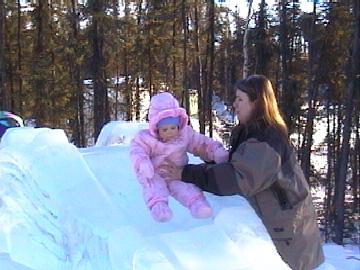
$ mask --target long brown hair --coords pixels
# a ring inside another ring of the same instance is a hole
[[[262,75],[251,75],[246,78],[239,80],[235,83],[235,91],[240,90],[246,93],[251,101],[256,102],[255,111],[252,120],[256,121],[260,121],[277,129],[282,134],[284,138],[288,138],[288,129],[286,124],[282,117],[280,112],[272,85],[269,79]]]

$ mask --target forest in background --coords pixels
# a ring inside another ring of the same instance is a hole
[[[26,119],[36,119],[37,125],[64,129],[74,144],[80,147],[86,146],[90,138],[96,138],[104,124],[111,120],[140,120],[141,99],[142,91],[147,90],[152,95],[161,90],[171,90],[189,111],[189,89],[196,89],[198,94],[199,121],[200,133],[208,130],[211,137],[213,129],[212,97],[216,95],[228,104],[232,102],[234,81],[250,74],[263,74],[269,77],[274,84],[278,100],[291,134],[298,134],[298,156],[305,174],[312,186],[322,187],[325,191],[325,197],[318,211],[325,240],[342,244],[350,241],[359,243],[359,198],[360,142],[359,138],[360,62],[359,44],[360,40],[360,5],[358,0],[314,1],[312,12],[302,12],[298,0],[280,0],[270,7],[266,0],[261,0],[259,5],[238,6],[249,11],[244,19],[237,10],[231,10],[213,0],[80,0],[36,0],[26,1],[0,0],[0,109],[12,111]],[[324,145],[327,168],[320,174],[311,162],[312,153],[320,150],[313,147],[314,124],[317,119],[324,119],[328,129]]]

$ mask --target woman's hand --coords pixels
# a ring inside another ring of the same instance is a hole
[[[181,180],[182,173],[183,167],[181,166],[177,166],[175,163],[168,159],[165,159],[164,163],[159,167],[159,175],[167,181],[177,180]]]

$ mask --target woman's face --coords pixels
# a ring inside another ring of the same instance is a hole
[[[250,120],[255,109],[255,100],[254,102],[250,101],[249,96],[244,92],[238,89],[236,91],[236,96],[233,105],[235,112],[236,115],[241,124],[246,124]]]

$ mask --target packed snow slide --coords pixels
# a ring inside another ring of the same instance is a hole
[[[170,203],[174,216],[170,222],[158,223],[152,219],[143,201],[141,190],[131,169],[128,150],[131,137],[140,126],[117,122],[104,127],[102,137],[94,147],[79,149],[69,142],[63,130],[43,128],[18,128],[6,133],[0,145],[0,266],[6,266],[10,270],[63,270],[67,269],[86,270],[201,270],[224,269],[229,270],[252,269],[289,269],[277,253],[262,223],[245,199],[238,196],[221,197],[206,193],[207,198],[214,209],[214,217],[202,220],[192,218],[188,210],[170,197]],[[200,162],[196,158],[191,157],[191,162]],[[117,135],[120,139],[112,138]]]
[[[0,252],[8,254],[12,261],[33,269],[92,269],[81,266],[90,264],[90,254],[93,265],[97,263],[97,257],[103,258],[106,253],[101,247],[106,246],[106,242],[102,237],[109,229],[106,222],[113,208],[101,186],[97,181],[76,147],[68,143],[64,131],[43,128],[39,129],[15,129],[1,142],[0,159],[0,196],[1,200],[0,217]],[[18,139],[11,139],[12,134]]]

